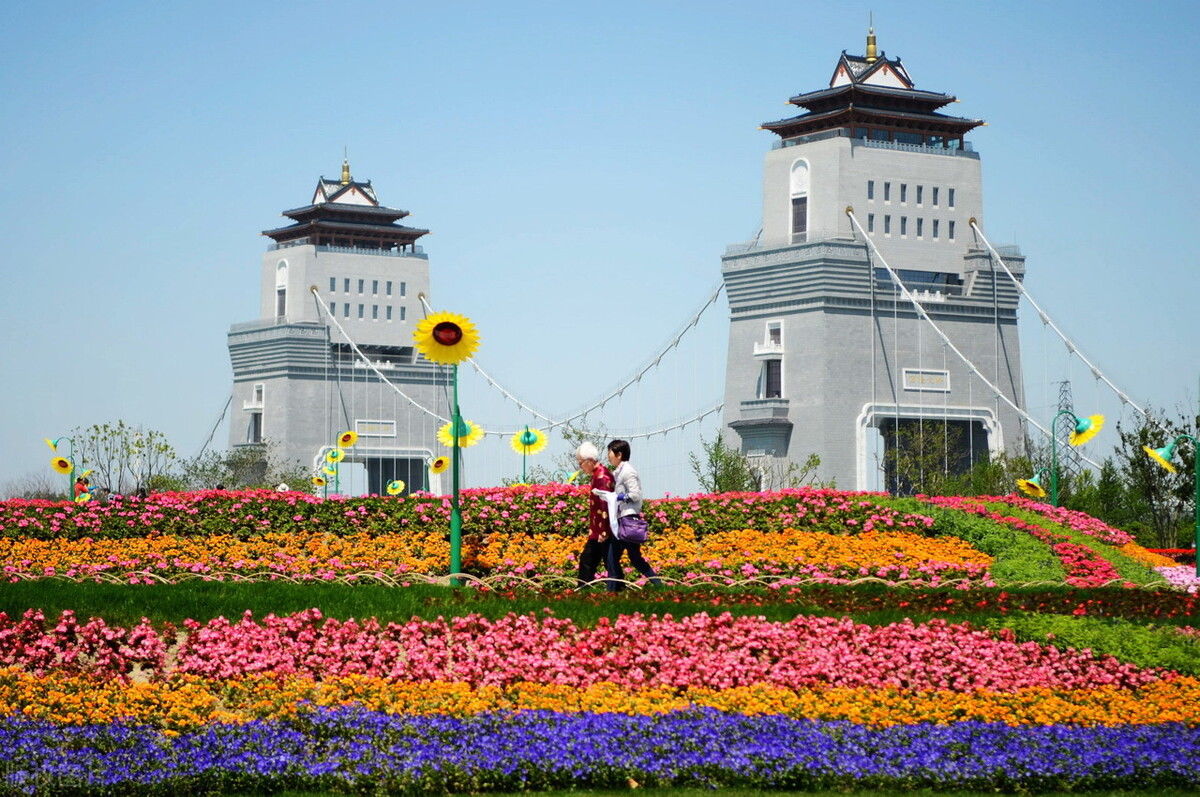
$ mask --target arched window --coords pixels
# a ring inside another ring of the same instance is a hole
[[[805,160],[797,160],[792,167],[790,177],[790,190],[792,219],[791,232],[792,243],[799,243],[808,240],[808,205],[809,183],[809,166]]]
[[[275,314],[277,323],[283,323],[286,319],[286,312],[287,274],[288,266],[287,261],[281,260],[277,265],[275,279],[276,291]]]

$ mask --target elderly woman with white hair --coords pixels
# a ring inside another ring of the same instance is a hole
[[[599,462],[599,451],[592,442],[583,442],[576,451],[576,460],[581,470],[590,477],[588,524],[588,539],[579,557],[578,580],[583,585],[591,583],[600,564],[608,562],[612,539],[611,526],[607,501],[594,491],[613,492],[615,483],[611,472]],[[615,589],[616,584],[610,584],[610,589]],[[621,576],[613,574],[617,579]]]

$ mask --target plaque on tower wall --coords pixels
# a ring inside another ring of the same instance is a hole
[[[905,368],[903,372],[903,386],[905,390],[931,392],[950,392],[949,371]]]

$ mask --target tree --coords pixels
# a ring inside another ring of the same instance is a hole
[[[168,473],[179,457],[162,432],[130,426],[121,419],[113,423],[106,423],[77,428],[71,432],[78,470],[90,469],[94,472],[93,482],[119,493],[130,492],[140,487],[148,487],[154,479]]]
[[[728,445],[719,433],[712,441],[701,440],[703,460],[694,453],[689,455],[692,470],[704,492],[726,492],[765,491],[806,486],[817,486],[828,487],[833,484],[815,482],[814,478],[822,460],[817,453],[810,454],[803,464],[766,457],[751,457]]]
[[[6,483],[0,493],[5,498],[43,499],[48,500],[63,500],[69,493],[65,486],[64,477],[53,475],[49,472],[37,471]]]
[[[1008,495],[1016,490],[1016,479],[1033,477],[1037,470],[1036,460],[1026,456],[1012,456],[1002,452],[976,461],[965,473],[944,475],[941,479],[937,494],[944,495],[972,496],[985,495]]]
[[[277,445],[269,440],[259,444],[238,446],[228,451],[209,451],[197,457],[184,461],[174,477],[178,480],[176,489],[211,489],[221,484],[229,489],[268,488],[284,482],[295,488],[307,484],[311,474],[299,461],[284,461],[279,454]]]
[[[719,432],[711,442],[701,438],[701,444],[704,454],[703,461],[694,453],[689,455],[692,469],[702,490],[709,493],[757,491],[759,483],[746,456],[726,443],[723,437]]]
[[[601,464],[607,464],[604,455],[609,437],[605,425],[601,424],[594,429],[566,424],[559,431],[567,447],[565,451],[555,455],[550,466],[534,465],[526,470],[525,484],[545,484],[563,481],[571,474],[578,470],[575,452],[583,442],[590,441],[596,446],[601,455]],[[511,485],[521,483],[519,476],[502,478],[503,485]]]
[[[925,494],[930,495],[946,494],[954,476],[970,469],[970,452],[966,451],[964,432],[961,426],[936,420],[917,420],[901,419],[897,424],[887,423],[882,430],[888,441],[884,455],[885,481],[889,492],[899,495]]]
[[[1118,433],[1122,444],[1117,450],[1117,460],[1131,497],[1143,510],[1149,526],[1147,542],[1154,543],[1158,547],[1179,548],[1183,530],[1191,525],[1194,498],[1195,448],[1190,445],[1182,445],[1176,449],[1176,473],[1169,473],[1145,454],[1142,447],[1159,448],[1200,423],[1200,418],[1193,418],[1191,425],[1183,414],[1175,421],[1167,419],[1165,412],[1150,412],[1132,426],[1118,422]]]

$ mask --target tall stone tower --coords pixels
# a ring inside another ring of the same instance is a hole
[[[317,470],[338,432],[354,429],[360,438],[340,467],[365,469],[365,491],[377,494],[393,478],[405,480],[410,490],[429,489],[426,465],[436,447],[435,423],[386,386],[367,361],[420,404],[434,409],[446,380],[443,369],[423,359],[410,343],[414,323],[422,316],[417,295],[430,292],[428,258],[416,241],[429,231],[398,224],[409,213],[380,205],[371,183],[353,180],[348,163],[344,163],[340,181],[320,178],[308,204],[282,213],[294,223],[262,232],[272,241],[261,261],[259,320],[232,325],[227,337],[234,378],[230,444],[234,447],[274,443],[280,456]],[[315,286],[336,319],[364,356],[359,356],[320,309],[309,286]]]
[[[849,205],[881,253],[933,319],[982,374],[1020,407],[1024,402],[1016,321],[1018,293],[1001,269],[995,270],[969,224],[973,217],[984,230],[979,153],[963,137],[983,122],[939,112],[956,97],[917,89],[900,59],[877,52],[873,30],[863,57],[841,53],[827,87],[790,98],[803,114],[761,125],[779,137],[765,159],[762,230],[753,241],[728,247],[721,267],[731,311],[724,416],[728,439],[769,473],[818,453],[822,462],[818,476],[843,488],[864,489],[880,482],[889,489],[906,489],[887,452],[921,447],[920,456],[957,472],[988,453],[1014,448],[1024,438],[1018,415],[994,395],[918,316],[853,226],[845,210]],[[1000,250],[1018,278],[1024,273],[1024,258],[1012,247]]]

